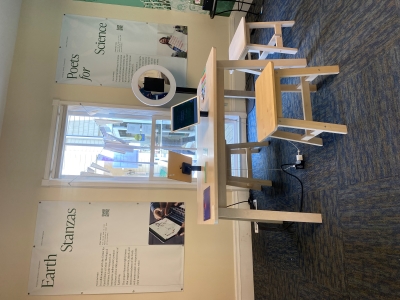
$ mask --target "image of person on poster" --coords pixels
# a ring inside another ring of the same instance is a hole
[[[172,45],[170,41],[171,41],[172,35],[168,35],[168,36],[161,37],[159,40],[159,43],[162,44],[166,45],[174,51],[174,53],[170,56],[174,57],[178,57],[187,58],[187,53],[186,49],[182,49],[176,46]],[[181,34],[186,37],[187,37],[187,27],[185,26],[175,26],[175,32],[177,32]]]
[[[184,203],[180,202],[152,202],[150,205],[150,226],[149,243],[150,245],[159,244],[184,244],[185,224],[185,212]],[[162,231],[163,230],[171,230],[168,234]],[[163,232],[165,235],[164,237]]]

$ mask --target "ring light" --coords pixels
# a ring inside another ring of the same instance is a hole
[[[171,72],[165,68],[161,66],[157,65],[147,65],[138,69],[134,74],[132,78],[131,84],[132,90],[135,96],[143,103],[150,106],[159,106],[163,105],[167,103],[172,99],[175,94],[176,88],[176,82]],[[157,100],[150,99],[144,96],[140,91],[138,86],[138,82],[141,75],[150,70],[156,70],[166,75],[170,83],[170,87],[169,91],[167,95],[161,99]]]

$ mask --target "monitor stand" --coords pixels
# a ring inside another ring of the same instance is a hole
[[[197,95],[197,90],[196,88],[176,87],[176,93],[190,94]],[[200,111],[200,117],[208,117],[208,112],[206,111]]]
[[[202,167],[200,166],[194,166],[188,163],[183,162],[181,168],[183,174],[191,175],[190,174],[192,173],[190,172],[197,171],[202,171]]]
[[[197,94],[197,89],[195,88],[178,87],[176,87],[176,88],[176,93],[192,94],[195,95]]]
[[[192,181],[192,171],[201,171],[206,172],[206,164],[204,167],[198,166],[192,166],[192,158],[172,151],[168,151],[168,173],[167,177],[170,179],[191,183]]]

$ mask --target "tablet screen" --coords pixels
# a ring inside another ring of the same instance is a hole
[[[171,117],[172,131],[180,130],[199,123],[199,117],[198,102],[197,97],[194,97],[171,107]]]

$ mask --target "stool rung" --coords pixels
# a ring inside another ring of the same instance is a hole
[[[323,132],[322,130],[314,130],[316,131],[312,131],[310,132],[309,130],[308,134],[306,134],[301,137],[301,140],[305,141],[309,141],[310,140]]]

